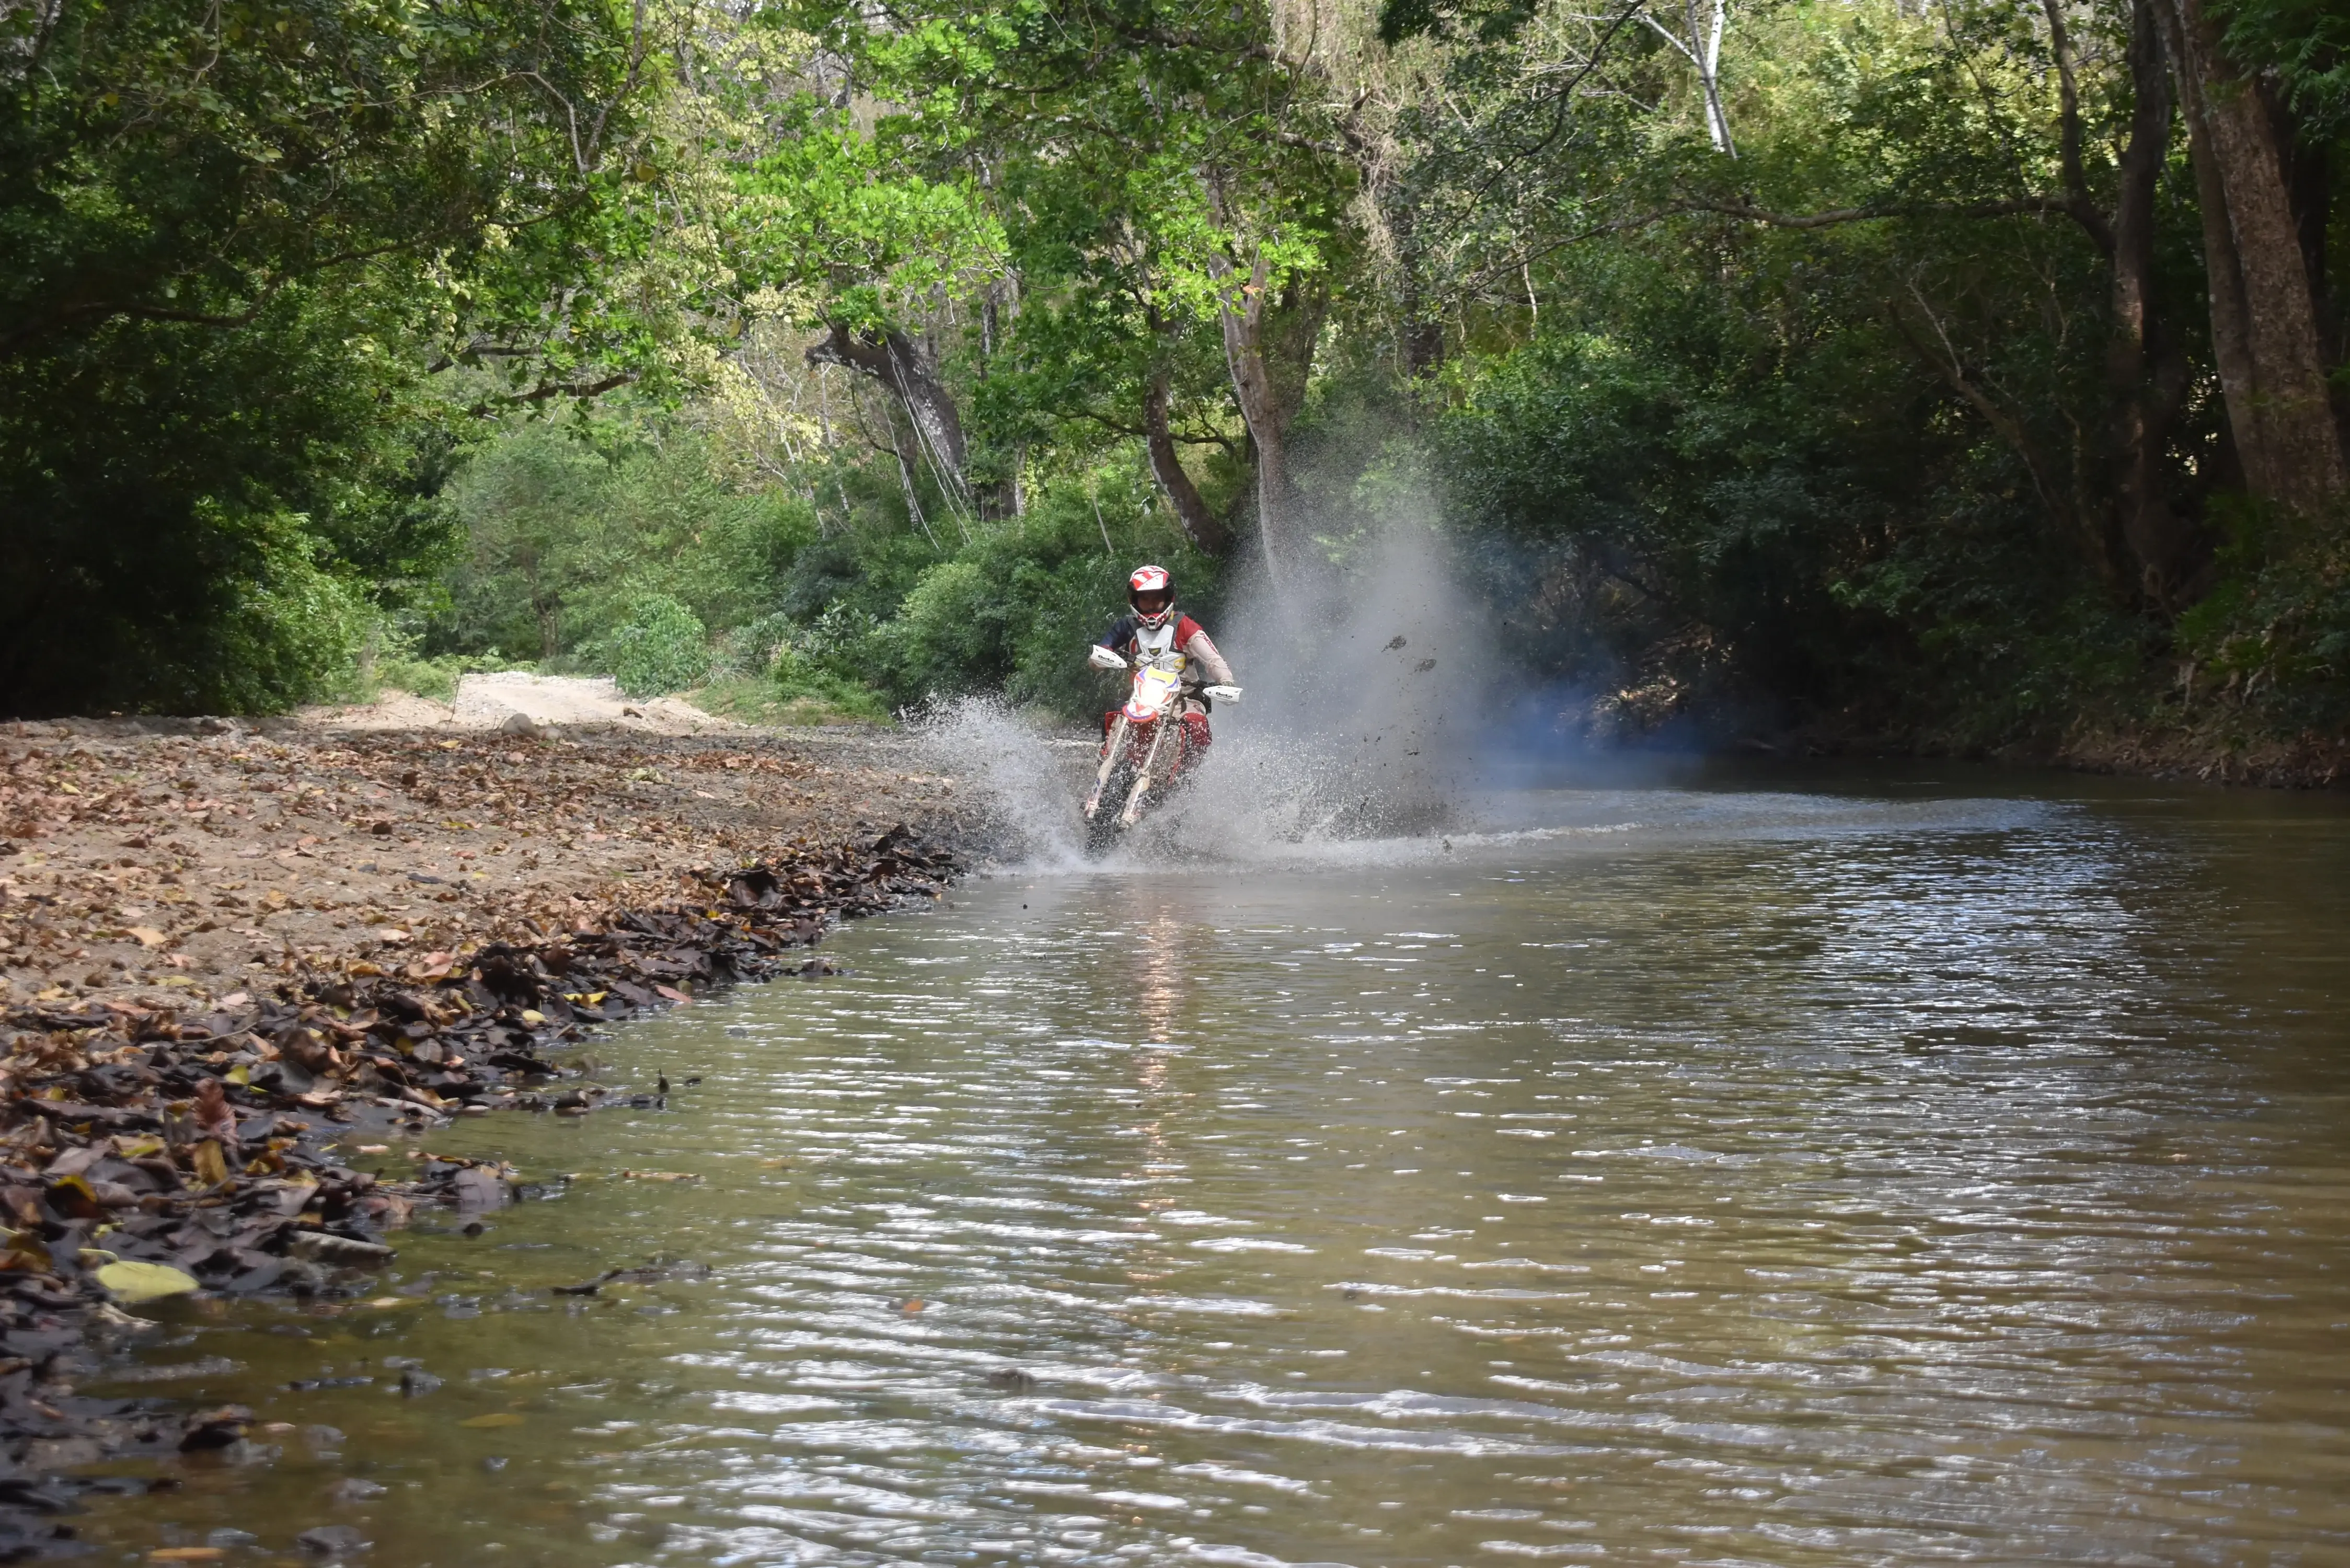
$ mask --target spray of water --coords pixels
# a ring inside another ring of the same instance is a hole
[[[1311,592],[1275,593],[1260,577],[1243,581],[1232,597],[1225,624],[1210,628],[1247,692],[1243,704],[1217,709],[1212,752],[1190,784],[1123,838],[1108,857],[1088,860],[1077,812],[1096,755],[1091,742],[1054,736],[994,700],[971,699],[939,709],[924,730],[939,767],[966,780],[990,805],[999,859],[1032,870],[1130,867],[1155,864],[1377,857],[1403,848],[1401,843],[1462,828],[1492,683],[1492,636],[1473,600],[1459,587],[1440,539],[1424,527],[1398,523],[1356,551],[1352,561]]]
[[[1475,745],[1492,685],[1492,640],[1480,607],[1459,587],[1442,542],[1426,527],[1405,522],[1388,526],[1342,570],[1310,591],[1278,594],[1255,578],[1233,596],[1233,625],[1222,638],[1248,691],[1247,703],[1220,724],[1217,763],[1176,815],[1212,815],[1243,842],[1278,845],[1427,834],[1456,824],[1475,773]]]
[[[1088,742],[1054,733],[999,698],[978,696],[935,705],[920,722],[920,735],[931,766],[956,778],[983,805],[985,823],[980,850],[1001,864],[1042,871],[1075,870],[1086,865],[1079,806],[1096,754]]]

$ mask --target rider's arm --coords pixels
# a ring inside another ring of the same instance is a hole
[[[1128,616],[1118,618],[1104,635],[1096,640],[1095,646],[1123,655],[1127,645],[1132,639],[1134,631],[1133,618]]]
[[[1188,659],[1199,665],[1208,678],[1204,684],[1232,685],[1238,684],[1229,665],[1215,647],[1204,629],[1197,630],[1181,649]]]

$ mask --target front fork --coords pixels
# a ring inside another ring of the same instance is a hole
[[[1101,795],[1121,752],[1129,729],[1129,721],[1121,711],[1110,732],[1094,788],[1084,805],[1083,815],[1089,823],[1094,819],[1099,807]]]
[[[1118,821],[1120,827],[1132,827],[1138,819],[1143,801],[1152,784],[1160,753],[1169,743],[1170,734],[1180,722],[1180,713],[1170,711],[1161,716],[1155,725],[1155,733]]]

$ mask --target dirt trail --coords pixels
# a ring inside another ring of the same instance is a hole
[[[763,732],[711,721],[708,734],[664,734],[632,725],[504,733],[485,726],[383,729],[285,720],[249,726],[220,721],[74,721],[0,726],[0,1004],[91,1001],[185,1009],[266,986],[296,971],[562,929],[671,897],[684,870],[791,857],[795,844],[838,844],[901,822],[950,826],[959,806],[951,782],[925,772],[913,741],[879,731]]]
[[[705,712],[677,698],[632,699],[622,694],[612,679],[545,676],[521,671],[468,674],[460,680],[452,703],[402,692],[388,693],[383,701],[364,706],[312,708],[296,717],[312,729],[390,731],[457,730],[531,733],[543,727],[562,726],[577,734],[587,729],[682,735],[743,732],[745,725]]]

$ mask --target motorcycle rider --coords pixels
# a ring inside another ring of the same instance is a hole
[[[1145,564],[1129,574],[1128,597],[1130,613],[1118,619],[1094,647],[1091,662],[1101,668],[1122,668],[1171,650],[1183,655],[1181,718],[1186,752],[1196,754],[1212,743],[1208,718],[1211,703],[1200,689],[1204,686],[1236,686],[1232,670],[1201,626],[1175,609],[1175,591],[1170,574],[1163,567]],[[1114,709],[1104,715],[1105,745],[1118,711]]]

